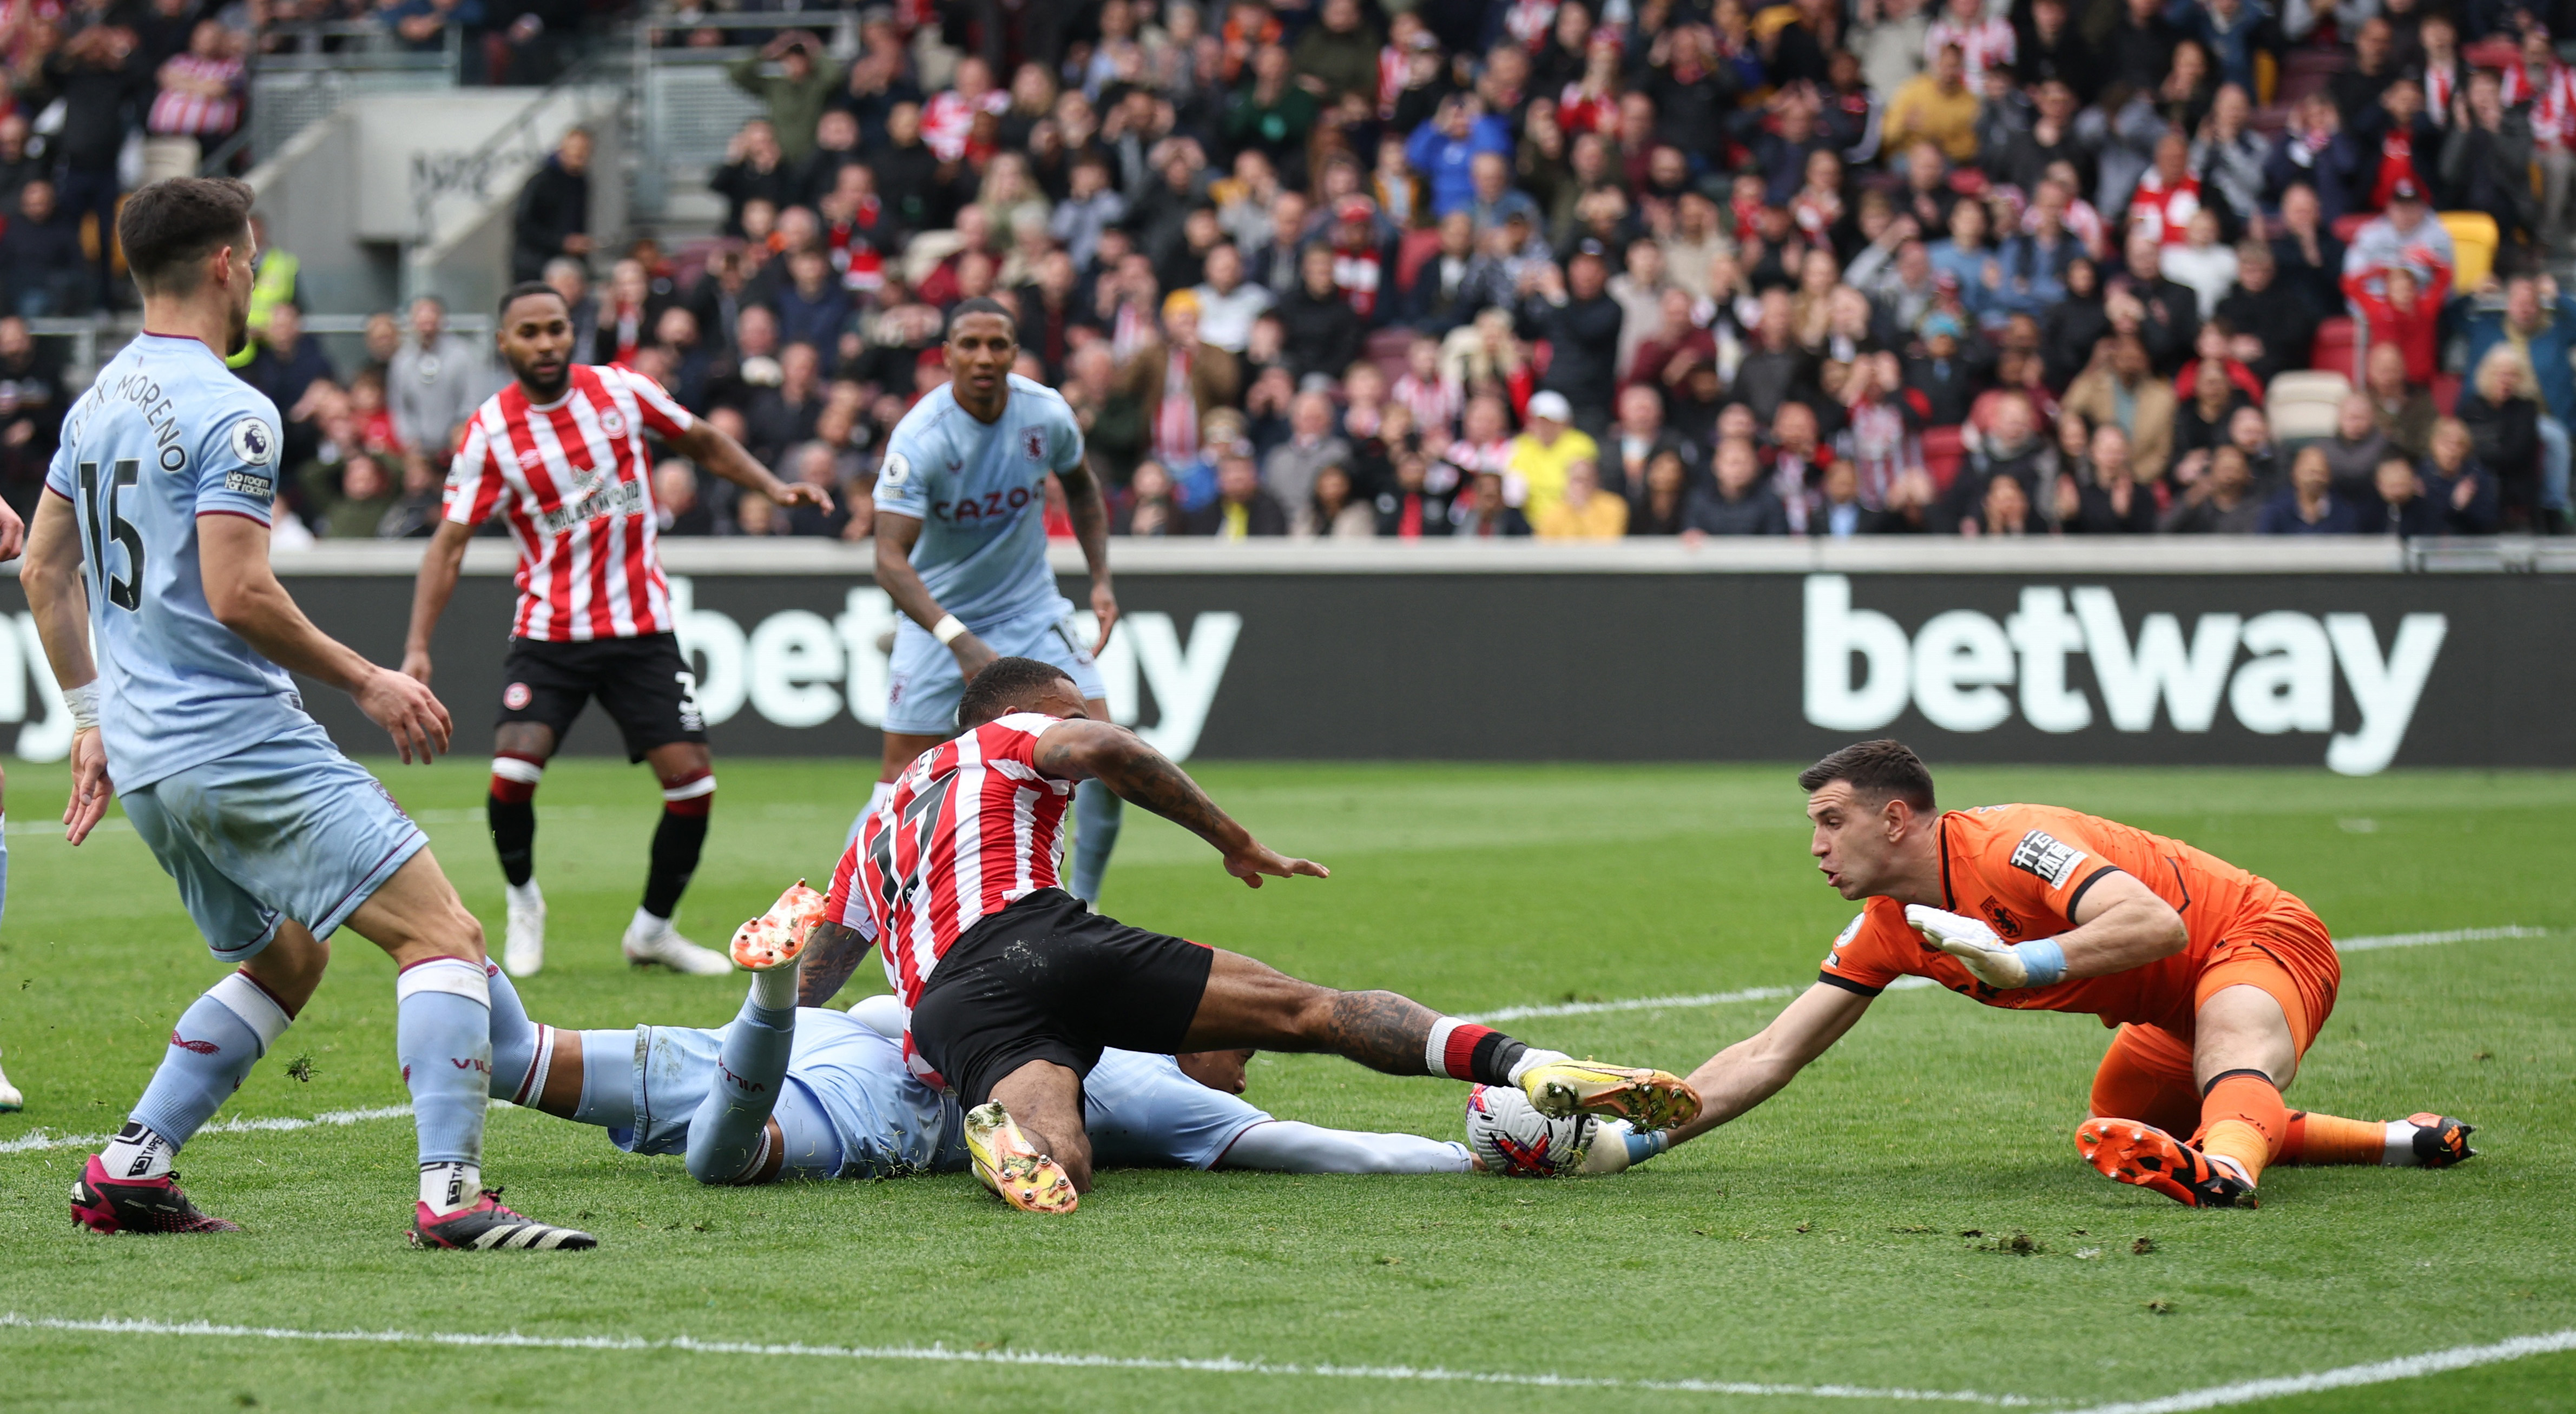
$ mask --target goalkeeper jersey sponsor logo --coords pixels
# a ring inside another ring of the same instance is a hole
[[[2077,867],[2088,857],[2085,852],[2063,843],[2044,831],[2034,830],[2027,833],[2014,848],[2010,857],[2011,865],[2042,878],[2053,888],[2064,886]]]

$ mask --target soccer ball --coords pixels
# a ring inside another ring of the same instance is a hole
[[[1541,1114],[1517,1087],[1475,1085],[1466,1100],[1465,1123],[1469,1148],[1495,1174],[1510,1177],[1545,1178],[1571,1174],[1580,1169],[1598,1130],[1594,1116],[1582,1113],[1556,1120]]]

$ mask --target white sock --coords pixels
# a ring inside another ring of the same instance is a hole
[[[639,906],[630,922],[627,932],[628,937],[655,937],[669,930],[671,925],[670,919],[655,916]]]
[[[801,963],[786,965],[752,973],[750,996],[751,1003],[766,1010],[792,1010],[797,1004],[798,982]]]
[[[459,1162],[435,1162],[421,1165],[419,1201],[429,1207],[434,1216],[443,1216],[474,1204],[480,1196],[480,1173],[478,1165]]]
[[[1520,1085],[1528,1071],[1538,1066],[1571,1061],[1571,1056],[1561,1052],[1532,1047],[1526,1050],[1518,1061],[1510,1068],[1509,1079],[1514,1086]]]
[[[138,1123],[129,1122],[100,1155],[101,1168],[112,1178],[122,1180],[150,1179],[170,1172],[177,1147],[160,1134]]]
[[[505,885],[505,895],[509,906],[518,909],[543,909],[544,905],[542,894],[535,880],[531,878],[525,885]]]

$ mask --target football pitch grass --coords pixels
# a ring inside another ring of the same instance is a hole
[[[964,1175],[736,1190],[700,1188],[674,1159],[622,1155],[593,1130],[506,1108],[492,1114],[486,1173],[523,1212],[598,1232],[592,1254],[458,1254],[407,1249],[413,1137],[404,1118],[202,1135],[180,1159],[192,1194],[249,1231],[215,1238],[98,1238],[70,1226],[65,1194],[86,1150],[26,1140],[113,1130],[158,1060],[172,1018],[217,975],[160,870],[121,819],[77,851],[59,842],[60,768],[10,768],[12,890],[0,943],[0,1046],[28,1109],[0,1119],[0,1408],[920,1407],[991,1401],[1022,1410],[1359,1408],[1873,1410],[1934,1398],[2050,1411],[2145,1401],[2530,1337],[2560,1337],[2553,1353],[2262,1401],[2272,1411],[2575,1409],[2576,1061],[2576,775],[1955,769],[1940,772],[1944,805],[2047,800],[2177,835],[2284,883],[2347,938],[2519,927],[2525,934],[2358,951],[2290,1103],[2375,1120],[2433,1107],[2476,1122],[2481,1157],[2457,1171],[2275,1168],[2259,1211],[2192,1212],[2092,1173],[2070,1140],[2107,1033],[2089,1018],[1998,1012],[1936,990],[1894,991],[1786,1092],[1734,1125],[1624,1176],[1585,1182],[1109,1171],[1069,1219],[1011,1214]],[[1129,921],[1248,952],[1321,983],[1396,989],[1458,1013],[1801,986],[1852,911],[1813,872],[1791,768],[1206,767],[1201,779],[1270,845],[1331,864],[1335,877],[1243,890],[1191,837],[1132,809],[1103,905]],[[539,875],[551,904],[549,969],[520,987],[535,1018],[561,1026],[721,1025],[741,1003],[742,981],[629,972],[616,954],[659,801],[642,769],[566,759],[540,793]],[[725,762],[710,845],[680,923],[714,945],[801,873],[821,884],[871,772],[850,762]],[[222,1117],[298,1117],[399,1106],[390,963],[344,932],[332,978]],[[1459,1137],[1462,1085],[1378,1076],[1332,1058],[1261,1056],[1248,1098],[1285,1118]],[[1527,1016],[1507,1025],[1530,1042],[1682,1071],[1764,1023],[1776,998]],[[501,883],[480,820],[485,771],[473,758],[424,770],[377,763],[498,943]],[[872,958],[843,1002],[883,986]]]

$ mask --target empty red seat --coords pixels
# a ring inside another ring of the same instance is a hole
[[[2373,213],[2355,212],[2336,218],[2330,227],[2337,240],[2349,244],[2364,225],[2374,218]]]
[[[1921,438],[1924,466],[1938,487],[1946,491],[1955,479],[1965,459],[1961,428],[1950,426],[1926,428]]]
[[[2430,389],[2432,400],[2438,412],[2444,416],[2453,415],[2463,380],[2459,376],[2445,373],[2435,373]]]
[[[1422,229],[1405,232],[1400,245],[1397,272],[1397,290],[1409,293],[1417,280],[1421,268],[1437,255],[1441,243],[1437,229]]]
[[[2323,321],[2319,326],[2311,351],[2311,368],[2336,372],[2357,381],[2356,364],[2356,322],[2346,316]]]

